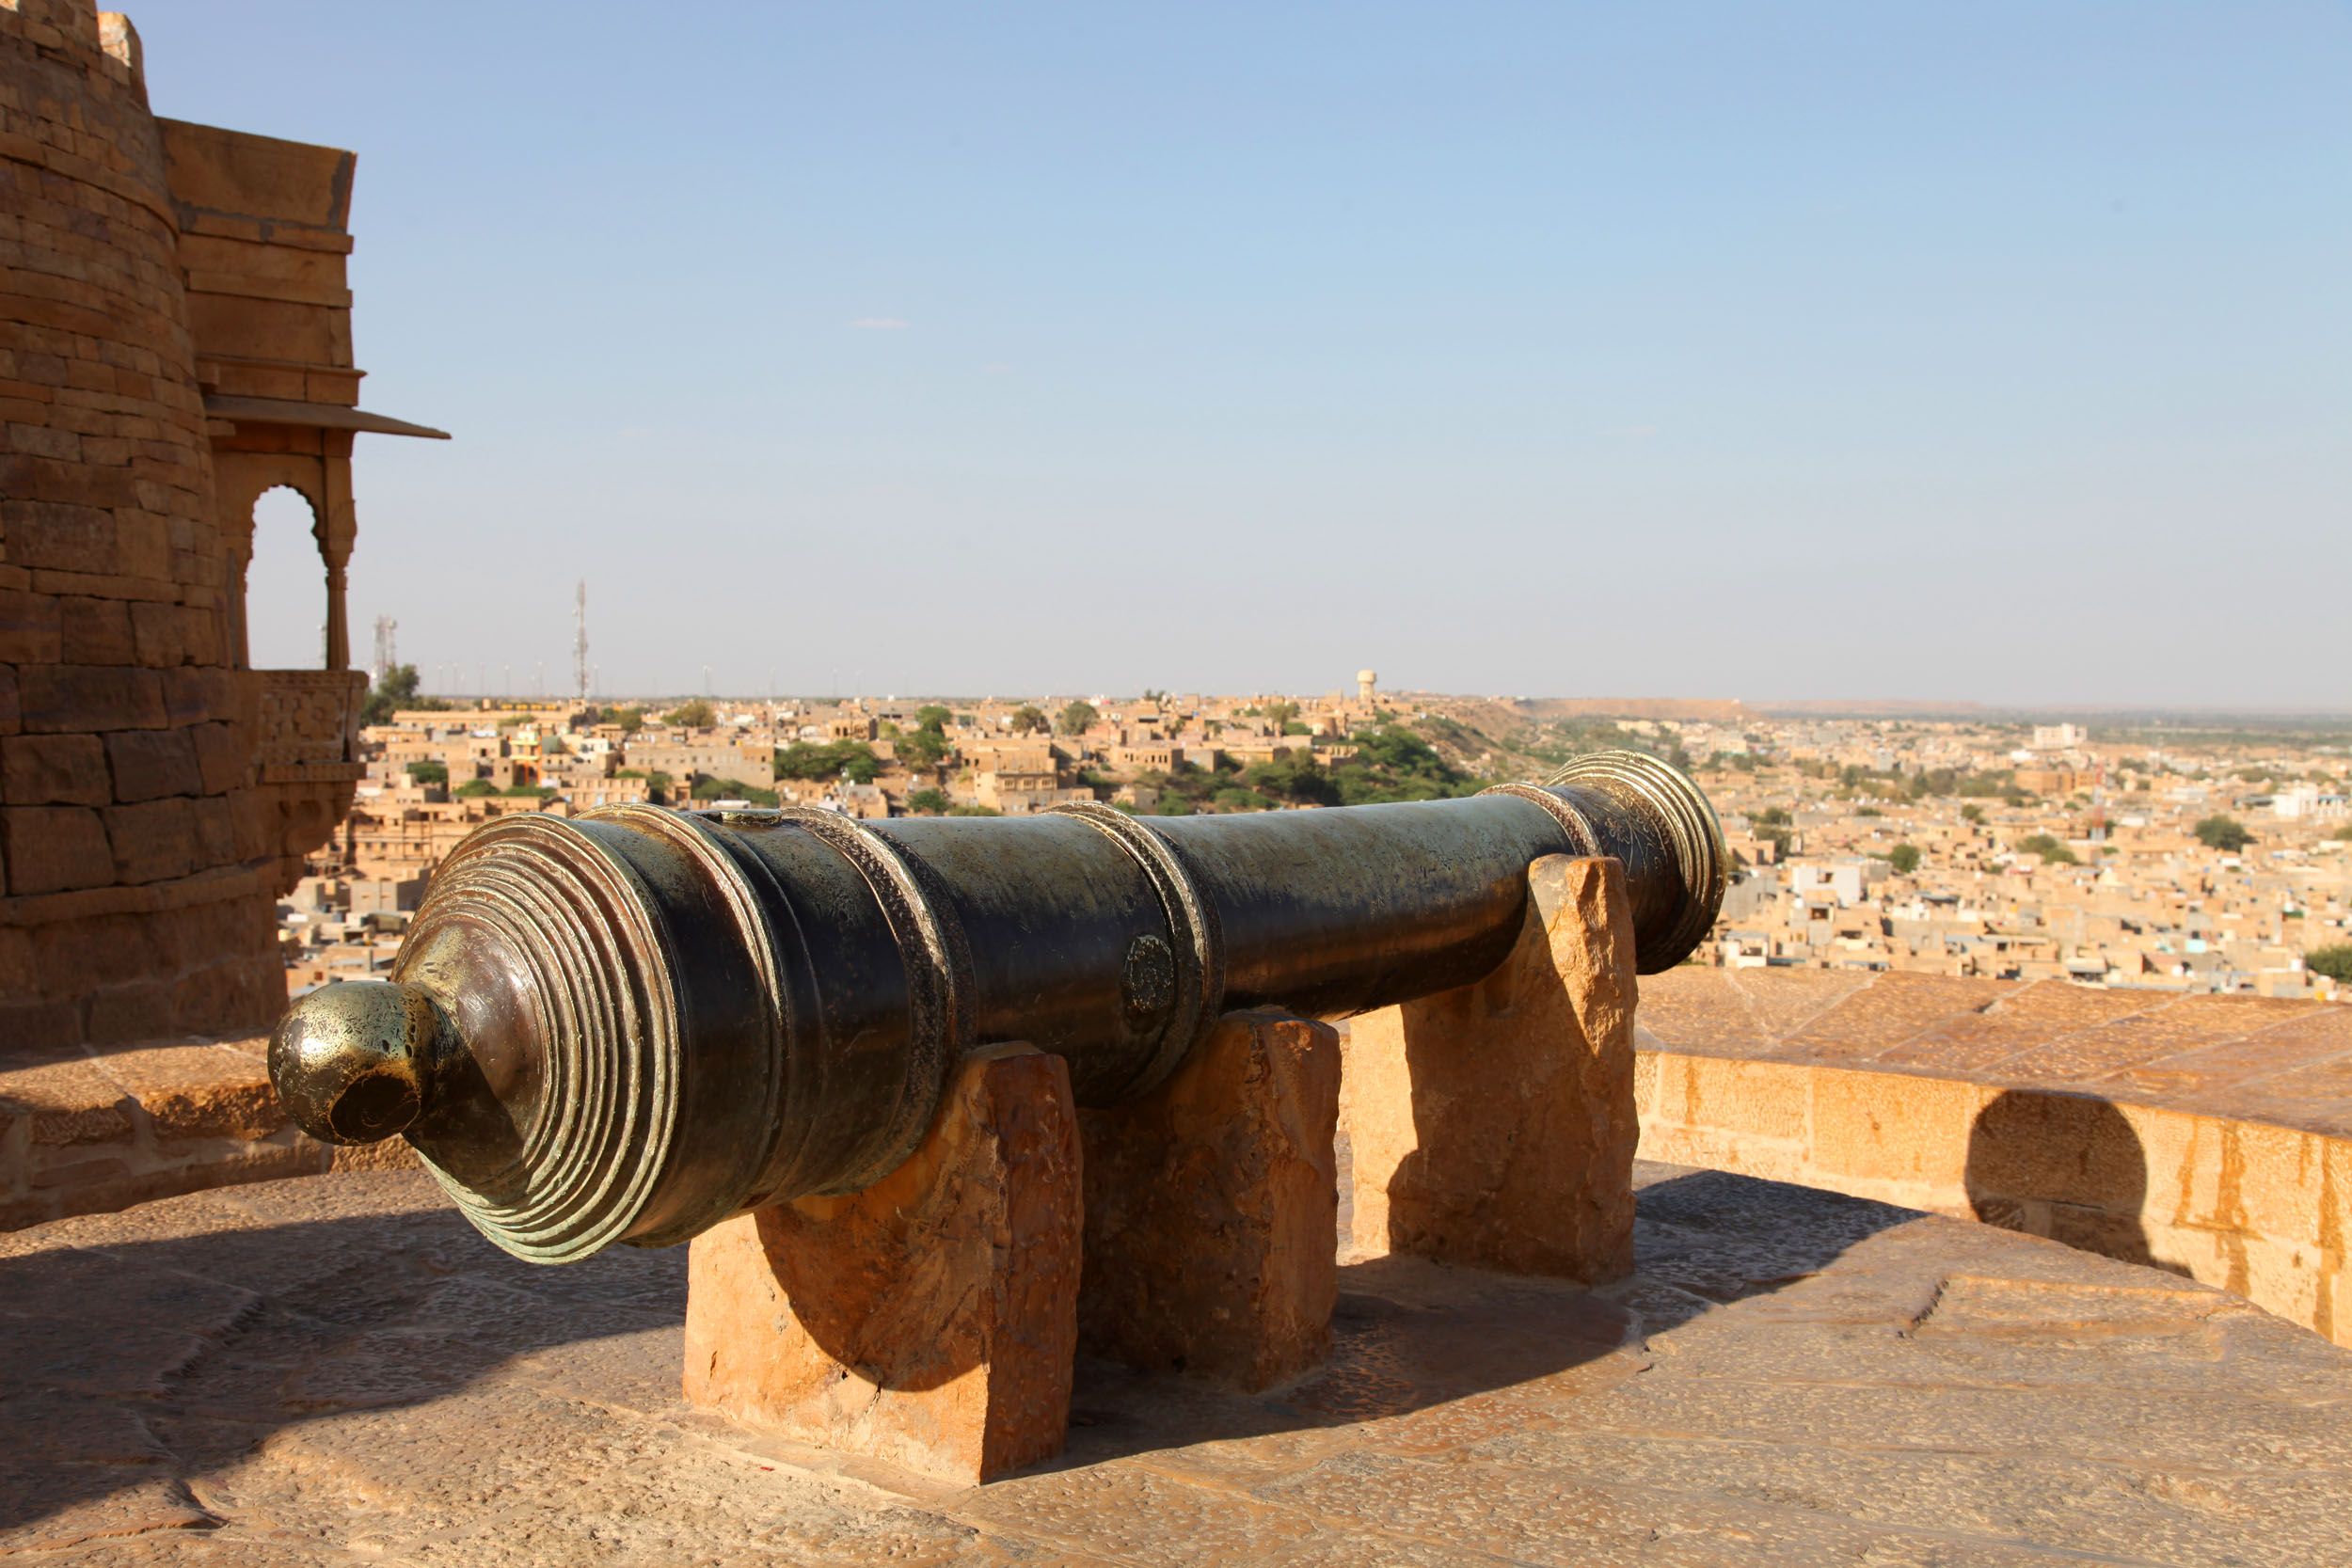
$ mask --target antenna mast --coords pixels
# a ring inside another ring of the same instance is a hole
[[[578,584],[575,613],[576,630],[574,656],[574,675],[577,698],[583,703],[588,699],[590,687],[590,667],[588,661],[589,641],[586,627],[586,611],[587,596],[585,581],[581,579]]]
[[[392,617],[380,615],[374,621],[374,659],[373,681],[379,685],[397,664],[396,637],[397,622]]]

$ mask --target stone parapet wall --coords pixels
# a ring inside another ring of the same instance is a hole
[[[192,1044],[90,1054],[0,1071],[0,1231],[63,1217],[117,1211],[139,1202],[227,1185],[347,1168],[383,1168],[415,1164],[404,1142],[364,1149],[334,1149],[305,1137],[289,1124],[268,1084],[261,1038],[221,1044]]]
[[[2025,986],[1900,974],[1684,970],[1645,980],[1636,1083],[1643,1156],[1788,1181],[2023,1230],[2223,1287],[2341,1343],[2352,1342],[2352,1006],[2090,989],[2056,981]]]

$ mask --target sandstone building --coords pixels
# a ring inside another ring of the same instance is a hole
[[[353,154],[155,118],[149,110],[136,33],[83,0],[0,0],[0,1037],[21,1050],[264,1029],[283,1004],[272,906],[342,815],[361,769],[352,749],[365,676],[349,669],[345,582],[356,530],[349,460],[356,433],[441,434],[358,410],[344,274]],[[323,669],[254,672],[246,656],[244,588],[257,499],[283,485],[309,502],[325,586]]]

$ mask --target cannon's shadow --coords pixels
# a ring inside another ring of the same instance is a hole
[[[190,1235],[110,1243],[102,1228],[72,1247],[26,1232],[0,1264],[0,1552],[43,1542],[46,1522],[94,1502],[203,1526],[202,1484],[302,1422],[434,1405],[490,1380],[539,1381],[616,1410],[678,1418],[686,1249],[646,1253],[620,1247],[564,1269],[533,1268],[495,1252],[451,1210],[424,1208],[412,1185],[401,1208],[383,1212],[192,1227]],[[1343,1266],[1330,1361],[1295,1384],[1260,1396],[1228,1392],[1197,1378],[1138,1374],[1082,1360],[1067,1465],[1142,1451],[1402,1417],[1633,1356],[1645,1336],[1820,1269],[1858,1239],[1915,1216],[1906,1211],[1809,1192],[1799,1205],[1773,1184],[1714,1172],[1659,1179],[1641,1195],[1641,1275],[1629,1288],[1597,1292],[1388,1257]],[[322,1194],[358,1177],[246,1191]]]
[[[1972,1124],[1963,1181],[1972,1213],[1983,1223],[2044,1237],[2118,1259],[2188,1275],[2187,1267],[2155,1255],[2143,1219],[2151,1188],[2146,1153],[2129,1119],[2114,1105],[2095,1096],[2010,1088],[1982,1107]]]
[[[1465,1432],[1486,1422],[1507,1431],[1514,1417],[1506,1407],[1473,1413],[1464,1402],[1555,1379],[1595,1387],[1639,1370],[1645,1338],[1681,1325],[1730,1303],[1777,1290],[1826,1269],[1854,1243],[1920,1216],[1914,1211],[1729,1174],[1638,1164],[1637,1273],[1631,1279],[1597,1290],[1452,1267],[1394,1255],[1342,1264],[1331,1354],[1324,1365],[1288,1386],[1253,1396],[1226,1391],[1199,1379],[1143,1373],[1081,1359],[1066,1465],[1208,1442],[1461,1411]]]

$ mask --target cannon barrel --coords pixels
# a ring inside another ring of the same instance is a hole
[[[618,1243],[668,1245],[762,1202],[859,1190],[891,1170],[920,1142],[960,1057],[980,1045],[1019,1039],[1065,1057],[1081,1104],[1115,1104],[1163,1081],[1228,1007],[1274,1006],[1338,1018],[1470,983],[1504,959],[1524,925],[1528,865],[1546,854],[1612,855],[1624,863],[1640,970],[1670,968],[1704,940],[1720,905],[1731,863],[1710,807],[1688,779],[1649,756],[1618,752],[1577,759],[1549,780],[1443,801],[1143,820],[1094,804],[1016,818],[912,818],[868,823],[815,808],[683,813],[633,805],[566,818],[530,813],[492,822],[469,836],[440,867],[389,981],[330,985],[296,1002],[272,1037],[269,1070],[293,1119],[313,1136],[345,1144],[405,1135],[478,1228],[516,1255],[554,1263]]]

